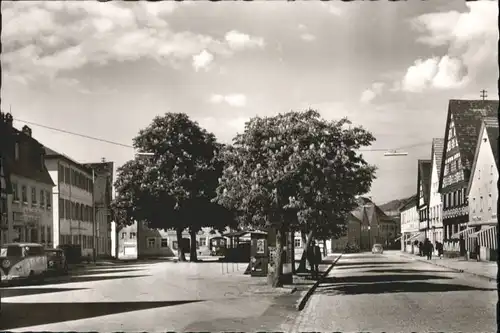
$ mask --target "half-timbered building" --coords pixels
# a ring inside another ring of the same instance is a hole
[[[481,260],[496,260],[497,256],[497,229],[498,223],[497,212],[498,189],[497,184],[499,175],[498,170],[499,157],[498,152],[498,148],[499,126],[497,118],[485,118],[480,129],[478,137],[478,142],[475,153],[468,186],[467,194],[469,201],[469,221],[467,227],[475,229],[473,234],[468,235],[466,244],[466,248],[469,258],[473,258]]]
[[[417,193],[418,195],[417,208],[419,215],[419,231],[421,235],[420,238],[421,239],[429,238],[429,206],[430,188],[432,160],[424,160],[420,159],[417,163],[418,164],[417,179]]]
[[[471,233],[475,230],[467,227],[469,216],[468,201],[466,195],[470,175],[477,143],[477,139],[483,118],[490,116],[495,117],[498,111],[498,101],[468,100],[450,100],[449,105],[445,130],[444,147],[441,164],[441,171],[439,181],[439,191],[442,197],[443,205],[443,215],[444,245],[445,255],[452,256],[465,255],[465,235]]]

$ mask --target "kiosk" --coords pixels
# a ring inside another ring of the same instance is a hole
[[[251,239],[251,244],[250,269],[250,275],[253,276],[260,277],[267,276],[268,272],[269,254],[269,250],[267,236],[267,232],[259,231],[250,231]]]

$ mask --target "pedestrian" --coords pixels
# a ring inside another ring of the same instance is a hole
[[[314,264],[315,278],[318,278],[319,274],[319,264],[321,263],[322,259],[322,254],[321,249],[318,244],[315,244],[314,249]]]
[[[314,251],[314,241],[311,241],[311,242],[308,248],[307,249],[306,257],[309,264],[312,277],[314,278],[315,274],[315,270],[314,259],[315,258]]]
[[[426,245],[427,259],[430,260],[432,259],[432,255],[434,250],[434,246],[430,240],[426,239],[427,247]]]
[[[423,246],[424,244],[420,241],[418,245],[419,251],[419,256],[423,256],[424,250],[424,246]]]
[[[480,246],[477,239],[475,239],[474,243],[475,247],[476,257],[477,261],[480,261]]]
[[[443,251],[443,246],[441,242],[437,241],[436,242],[436,247],[437,253],[439,258],[442,259]]]

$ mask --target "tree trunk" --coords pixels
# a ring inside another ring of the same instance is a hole
[[[274,259],[273,257],[274,263],[274,270],[271,276],[271,284],[273,288],[281,287],[283,284],[282,278],[283,276],[283,257],[284,251],[283,247],[284,243],[284,237],[286,237],[285,229],[277,229],[276,234],[276,251]]]
[[[313,230],[311,230],[308,234],[306,239],[306,235],[304,231],[301,232],[302,241],[303,247],[303,252],[300,261],[298,269],[297,267],[297,272],[299,273],[303,273],[307,272],[306,266],[307,252],[310,246],[311,242],[313,238]]]
[[[194,262],[198,261],[197,256],[197,248],[196,235],[196,231],[192,230],[190,230],[190,262]]]
[[[291,252],[291,261],[292,265],[291,266],[292,270],[292,274],[294,274],[296,273],[295,262],[295,230],[292,228],[290,228],[290,245],[289,245],[291,249],[290,254]]]
[[[186,259],[184,251],[182,235],[183,229],[180,229],[180,228],[176,230],[177,241],[178,245],[178,251],[177,249],[178,255],[178,261],[182,262],[186,261]]]

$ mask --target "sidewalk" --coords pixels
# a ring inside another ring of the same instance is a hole
[[[496,262],[480,262],[473,260],[466,260],[462,258],[445,258],[441,259],[433,257],[434,259],[428,260],[424,257],[404,253],[400,253],[401,256],[411,258],[415,260],[432,264],[445,268],[467,273],[478,276],[494,280],[497,280],[497,276],[498,266]]]

